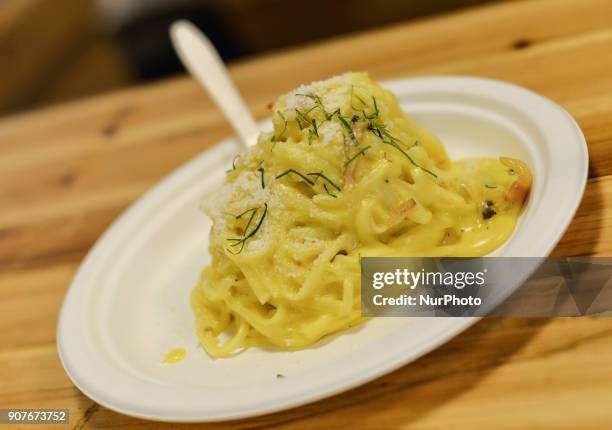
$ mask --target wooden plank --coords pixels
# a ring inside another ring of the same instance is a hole
[[[573,220],[565,234],[553,252],[553,255],[562,256],[589,255],[612,256],[612,176],[592,179],[587,183],[584,197]]]
[[[76,262],[61,264],[55,264],[40,268],[24,270],[3,270],[0,275],[0,330],[2,334],[2,341],[0,345],[0,353],[10,351],[14,348],[30,347],[34,348],[53,345],[55,341],[55,330],[63,296],[77,267]]]
[[[20,142],[20,145],[8,145],[0,162],[0,169],[11,169],[15,166],[38,166],[41,162],[47,163],[62,155],[75,156],[75,151],[100,150],[114,151],[126,144],[168,139],[167,132],[186,133],[196,132],[200,127],[203,147],[213,142],[204,135],[207,130],[218,126],[229,131],[222,119],[201,91],[191,81],[177,80],[159,85],[114,94],[110,96],[73,104],[53,112],[45,111],[0,122],[4,142]],[[593,136],[595,149],[602,152],[609,142],[607,117],[610,107],[605,102],[611,91],[607,73],[612,63],[608,53],[612,44],[610,30],[568,40],[546,42],[526,49],[484,55],[474,60],[465,60],[418,68],[404,63],[416,57],[411,53],[386,61],[387,66],[406,71],[405,75],[433,73],[467,73],[501,78],[520,83],[561,102],[579,119],[588,137]],[[274,85],[268,86],[267,74],[262,73],[268,60],[264,59],[258,62],[237,65],[233,70],[239,84],[260,116],[265,113],[264,105],[279,92],[291,88],[286,83],[288,78],[273,77]],[[596,169],[598,176],[612,173],[608,157],[593,157],[596,163],[602,163],[602,169]],[[299,52],[317,63],[324,62],[323,52],[312,58],[310,48]],[[546,64],[553,64],[554,79],[545,79]],[[579,66],[569,69],[565,65],[569,57]],[[276,60],[287,68],[285,55],[281,55]],[[287,66],[301,70],[302,63],[291,63]],[[85,124],[87,126],[66,128],[66,124]],[[127,125],[130,133],[117,133]],[[315,78],[311,75],[303,77],[302,81]],[[54,136],[60,128],[62,132],[58,139]],[[384,73],[377,77],[385,78],[392,75]],[[274,90],[280,83],[286,87]],[[258,96],[264,90],[268,96]],[[113,145],[104,145],[109,139]],[[588,61],[593,58],[598,58],[597,62]],[[600,110],[593,111],[593,104]],[[377,66],[373,65],[375,77]],[[587,73],[590,79],[582,78]],[[179,127],[170,129],[171,124]],[[591,66],[580,66],[595,63]]]
[[[467,62],[494,53],[520,51],[556,40],[607,29],[612,25],[612,1],[543,0],[545,1],[509,2],[452,14],[446,16],[364,33],[355,37],[342,37],[329,43],[289,51],[280,55],[266,56],[234,66],[234,75],[244,92],[252,96],[264,93],[268,95],[285,92],[306,81],[325,78],[349,70],[367,70],[377,78],[401,77],[412,74],[414,69],[463,60]]]
[[[151,107],[143,102],[142,107],[114,103],[107,98],[100,100],[109,104],[106,112],[86,108],[97,100],[75,105],[82,114],[75,120],[88,126],[70,128],[55,139],[44,127],[39,136],[35,130],[28,132],[36,137],[20,145],[8,145],[0,164],[10,175],[0,186],[1,194],[11,198],[11,207],[0,214],[0,222],[6,238],[12,238],[6,252],[10,252],[20,234],[29,225],[31,234],[53,225],[53,219],[60,223],[62,214],[70,213],[83,219],[84,213],[91,217],[96,210],[104,210],[114,215],[161,177],[205,147],[212,144],[224,135],[227,129],[223,119],[211,106],[193,99],[174,109],[174,102],[190,91],[190,83],[174,82],[161,86],[165,93],[157,93],[160,99],[171,102]],[[591,154],[591,176],[612,175],[612,159],[608,156],[612,139],[612,128],[609,122],[612,104],[606,102],[612,95],[612,85],[605,87],[609,78],[604,69],[612,66],[612,59],[610,65],[605,64],[601,74],[587,80],[578,78],[578,74],[566,73],[558,84],[562,90],[557,94],[568,99],[566,106],[579,121],[587,137]],[[538,48],[535,53],[557,68],[580,46],[574,57],[581,63],[591,57],[599,58],[612,48],[612,32],[606,31],[589,37]],[[475,68],[493,70],[497,73],[509,73],[525,67],[534,57],[534,53],[514,52],[485,57]],[[85,249],[94,237],[81,233],[81,239],[90,238],[79,246]],[[6,127],[16,141],[22,141],[21,133]],[[465,69],[465,63],[446,66],[447,70]],[[603,239],[597,253],[609,251]],[[111,219],[105,217],[98,226],[107,226]],[[533,70],[535,76],[541,76],[545,68]],[[597,186],[604,193],[608,180]],[[583,227],[590,229],[592,224],[585,223]],[[606,216],[604,211],[593,216]],[[573,237],[582,237],[578,230]],[[165,112],[153,112],[154,107]],[[35,188],[42,193],[30,193]],[[0,250],[0,262],[5,261]],[[548,87],[549,92],[554,92],[554,88]],[[44,140],[49,149],[42,146]],[[136,166],[132,160],[139,159]],[[38,174],[31,175],[34,168]],[[86,190],[88,198],[82,196]]]
[[[277,428],[285,429],[352,428],[454,428],[458,429],[487,428],[545,428],[574,429],[579,420],[582,428],[603,429],[612,419],[612,410],[607,407],[612,391],[609,377],[605,377],[612,350],[612,318],[564,318],[548,319],[494,318],[483,320],[463,334],[432,353],[394,372],[361,387],[319,402],[276,414],[235,422],[207,425],[212,429],[240,428],[244,429]],[[53,347],[49,346],[23,347],[0,351],[0,377],[3,382],[0,403],[7,407],[69,407],[74,426],[93,404],[77,392],[61,369]],[[201,428],[196,425],[176,426],[133,419],[95,405],[85,428]],[[583,400],[588,392],[589,402]]]

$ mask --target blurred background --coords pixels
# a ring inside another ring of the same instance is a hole
[[[165,0],[0,0],[0,116],[90,95],[175,74],[182,70],[171,48],[167,34],[168,25],[175,19],[188,18],[199,26],[215,44],[227,63],[300,44],[472,6],[492,0],[335,0]]]

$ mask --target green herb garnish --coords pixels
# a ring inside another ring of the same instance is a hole
[[[317,95],[313,96],[312,96],[315,100],[315,105],[319,107],[319,108],[325,116],[326,120],[330,120],[333,115],[326,111],[326,110],[319,96]]]
[[[318,127],[317,124],[316,119],[313,118],[311,122],[313,131],[317,138],[318,137],[319,137]]]
[[[259,171],[260,172],[261,182],[262,189],[265,189],[264,173],[264,169],[262,165],[263,161],[262,161],[257,169],[257,171]]]
[[[240,158],[240,155],[236,155],[232,160],[232,169],[226,170],[226,173],[228,173],[232,171],[236,170],[236,164],[235,166],[236,160]]]
[[[251,208],[246,210],[242,213],[238,215],[233,215],[229,214],[232,216],[236,219],[241,219],[244,215],[253,211],[255,211],[259,208]]]
[[[373,95],[372,98],[375,112],[370,116],[366,116],[364,112],[364,117],[365,115],[367,119],[373,119],[378,118],[379,114],[379,110],[377,104],[376,99]]]
[[[435,174],[435,173],[428,169],[422,166],[415,162],[412,158],[404,149],[400,147],[399,143],[383,140],[383,142],[392,146],[402,153],[415,167],[419,168],[429,174],[435,178],[439,177]]]
[[[332,194],[327,187],[327,184],[323,184],[324,188],[328,195],[329,195],[334,198],[337,198],[337,195]]]
[[[275,177],[275,179],[279,179],[291,173],[298,175],[300,177],[310,185],[313,186],[314,182],[308,178],[308,177],[301,173],[293,169],[288,169],[288,170]]]
[[[371,95],[373,111],[369,114],[366,113],[365,108],[367,105],[363,99],[354,94],[354,87],[351,85],[350,98],[351,108],[355,111],[360,112],[368,123],[368,129],[384,143],[394,147],[399,151],[416,167],[436,178],[438,177],[435,173],[417,163],[407,152],[402,146],[400,141],[388,131],[388,127],[384,124],[375,123],[374,120],[379,117],[380,113],[376,98]],[[361,148],[351,124],[359,121],[359,115],[353,114],[348,121],[338,109],[331,114],[326,110],[319,96],[306,94],[294,94],[300,96],[311,98],[315,102],[315,106],[309,110],[309,112],[316,107],[320,109],[328,121],[336,116],[345,130],[354,146],[361,149],[344,163],[346,167],[360,155],[364,155],[370,147]],[[314,135],[318,136],[318,128],[314,119],[311,121],[312,127],[309,131],[308,140],[310,145]],[[309,125],[309,121],[303,113],[296,109],[298,124],[302,127],[302,122]],[[357,109],[354,105],[353,98],[355,98],[364,105],[363,109]],[[305,179],[302,175],[291,169],[280,176],[290,173],[298,174]],[[337,186],[336,189],[340,190]]]
[[[384,143],[394,147],[404,155],[415,167],[419,168],[429,174],[435,178],[438,176],[433,172],[415,162],[413,158],[402,148],[399,140],[390,134],[386,125],[382,124],[376,124],[371,122],[369,127],[371,132],[381,139]]]
[[[352,127],[346,119],[340,114],[339,110],[338,109],[335,113],[342,124],[346,130],[354,146],[359,146],[359,144],[352,128]]]
[[[276,111],[276,112],[282,119],[284,123],[284,125],[283,129],[279,135],[274,134],[271,139],[271,141],[273,145],[271,149],[273,149],[277,141],[282,138],[287,129],[287,121],[285,117],[281,111]]]
[[[360,155],[365,155],[366,151],[371,148],[371,146],[367,146],[367,147],[362,148],[356,153],[348,160],[345,162],[344,166],[346,167]]]
[[[251,231],[247,233],[248,228],[252,222],[255,215],[261,207],[253,208],[246,211],[241,214],[236,218],[238,219],[247,213],[252,212],[247,225],[244,230],[245,234],[240,238],[229,238],[225,240],[232,242],[229,246],[234,248],[239,247],[237,251],[233,250],[229,248],[226,248],[229,252],[235,255],[241,253],[247,240],[254,236],[260,228],[267,214],[268,208],[267,202],[264,205],[264,211],[257,224]]]
[[[335,189],[340,192],[341,188],[325,175],[321,172],[312,172],[305,175],[299,172],[294,169],[288,169],[288,170],[277,176],[276,175],[276,179],[279,179],[291,173],[297,175],[312,187],[315,185],[316,181],[320,178],[326,182],[323,186],[326,192],[332,197],[337,198],[337,196],[329,191],[328,184]],[[313,176],[317,179],[311,180],[308,176]]]
[[[337,185],[321,172],[317,173],[313,173],[315,172],[311,173],[307,173],[307,175],[317,177],[318,180],[319,176],[321,178],[327,182],[338,191],[342,191],[341,190]],[[317,180],[313,181],[316,182],[316,181]]]
[[[334,114],[330,114],[325,108],[319,96],[318,95],[304,94],[300,93],[296,93],[295,96],[301,96],[309,98],[315,101],[315,107],[319,108],[323,114],[326,120],[330,120]]]
[[[296,116],[296,121],[300,129],[303,129],[307,127],[312,127],[308,129],[308,144],[311,145],[313,140],[315,136],[319,137],[318,127],[316,119],[309,119],[305,116],[311,112],[316,106],[310,109],[305,113],[301,112],[299,109],[295,108]]]
[[[367,104],[363,99],[358,96],[354,94],[354,88],[355,87],[351,86],[350,99],[351,108],[356,111],[360,111],[365,119],[368,120],[378,118],[379,112],[377,104],[375,97],[372,96],[374,111],[373,113],[369,115],[365,112],[365,106],[367,106]],[[357,98],[361,103],[364,107],[364,108],[360,109],[356,108],[353,102],[353,98]],[[352,122],[356,122],[358,118],[356,119],[357,115],[353,115]]]
[[[296,120],[300,129],[307,128],[310,124],[310,122],[303,113],[298,110],[300,109],[295,108],[296,116]]]
[[[389,133],[388,128],[385,124],[377,124],[373,122],[370,122],[369,127],[370,131],[378,137],[383,140],[386,138],[387,139],[393,142],[399,142],[399,140]]]
[[[247,223],[243,229],[243,235],[247,232],[258,209],[259,208],[252,208],[247,210],[239,215],[235,216],[236,221],[237,220],[241,219],[245,215],[250,213],[250,216],[247,222]]]

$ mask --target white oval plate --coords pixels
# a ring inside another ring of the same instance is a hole
[[[197,344],[189,297],[203,266],[209,262],[207,248],[209,221],[198,209],[201,196],[219,187],[239,145],[230,139],[206,151],[167,177],[129,208],[95,244],[81,266],[65,298],[58,327],[58,348],[62,363],[75,385],[90,398],[113,410],[136,417],[168,421],[199,422],[243,418],[285,409],[326,397],[364,383],[412,361],[449,340],[475,322],[476,318],[377,318],[355,331],[344,333],[313,348],[292,352],[277,352],[252,349],[230,359],[211,360]],[[493,80],[461,77],[434,77],[398,80],[384,84],[396,93],[403,108],[416,120],[440,136],[453,159],[475,155],[516,157],[528,162],[534,171],[535,181],[530,200],[512,238],[494,254],[508,256],[548,256],[568,226],[582,197],[587,177],[588,155],[584,136],[570,115],[556,104],[523,88]],[[175,365],[162,364],[162,355],[177,346],[188,349],[187,359]]]

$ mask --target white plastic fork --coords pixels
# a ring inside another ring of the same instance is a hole
[[[180,20],[173,23],[170,28],[170,37],[176,52],[182,63],[189,72],[206,90],[223,113],[245,147],[256,145],[259,130],[254,119],[238,91],[216,49],[206,36],[194,25],[190,21]]]

